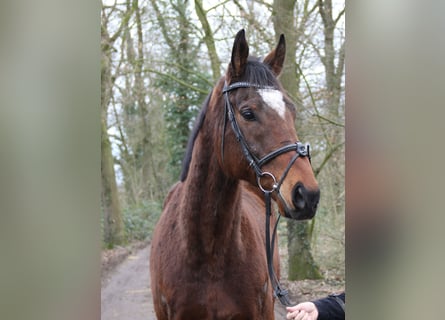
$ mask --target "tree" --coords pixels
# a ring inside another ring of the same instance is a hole
[[[344,123],[344,104],[341,100],[343,90],[342,86],[344,75],[345,53],[345,43],[343,35],[335,36],[338,27],[338,23],[345,13],[345,9],[342,7],[335,17],[332,2],[332,0],[318,0],[319,15],[322,21],[324,41],[322,50],[317,50],[320,60],[324,66],[325,72],[324,72],[326,88],[321,100],[324,102],[327,118],[333,119],[338,123]],[[329,150],[335,150],[332,154],[332,158],[329,163],[334,172],[344,172],[343,164],[344,162],[344,125],[332,125],[327,135],[328,137],[327,141]],[[336,179],[332,182],[341,190],[344,190],[344,174],[340,175],[335,175]],[[335,212],[339,212],[344,208],[343,201],[335,201],[336,205],[334,206]],[[318,174],[321,169],[319,168],[316,173]]]
[[[121,32],[123,25],[116,32],[112,37],[107,30],[108,18],[102,11],[101,28],[101,47],[102,51],[101,64],[101,171],[102,183],[101,198],[104,217],[104,242],[110,246],[122,243],[124,239],[124,233],[122,216],[114,168],[114,162],[112,154],[111,145],[108,135],[108,123],[107,119],[108,113],[108,108],[111,98],[112,87],[114,81],[111,70],[111,55],[114,43]]]
[[[331,257],[331,268],[336,268],[344,273],[344,220],[345,214],[344,169],[344,144],[345,140],[344,127],[345,116],[344,99],[344,76],[345,54],[344,23],[344,16],[345,10],[344,6],[334,5],[331,0],[318,0],[318,16],[322,39],[317,46],[314,42],[313,48],[319,59],[324,69],[322,82],[324,87],[317,94],[319,113],[316,110],[320,125],[323,129],[324,144],[325,151],[321,163],[315,170],[318,179],[323,185],[326,192],[323,201],[323,210],[320,217],[330,222],[331,227],[320,224],[316,225],[316,233],[331,243],[333,248],[330,252]]]
[[[274,0],[272,14],[276,38],[282,33],[286,34],[286,59],[282,74],[280,78],[282,84],[294,101],[300,102],[300,110],[301,108],[300,85],[300,74],[296,59],[297,47],[305,45],[302,40],[307,21],[316,9],[316,5],[310,5],[310,0],[305,0],[301,10],[295,0]],[[288,247],[288,276],[290,280],[305,279],[317,279],[322,277],[311,253],[311,224],[305,221],[301,222],[288,220],[287,223]],[[298,17],[294,12],[301,13]],[[289,26],[296,26],[290,29]]]
[[[219,79],[220,75],[220,61],[216,49],[215,42],[211,28],[207,18],[207,11],[204,10],[202,0],[195,0],[195,10],[201,23],[202,27],[204,31],[204,41],[206,45],[211,65],[213,77],[213,82],[215,82]]]
[[[166,21],[159,2],[152,0],[152,5],[156,13],[156,17],[167,46],[164,50],[168,58],[164,62],[165,67],[164,74],[158,74],[157,85],[164,93],[168,97],[164,103],[164,115],[167,125],[168,147],[171,155],[170,166],[170,172],[174,181],[178,179],[182,161],[186,148],[192,122],[198,111],[201,103],[204,99],[207,92],[204,88],[210,89],[209,73],[200,71],[201,68],[205,70],[199,63],[197,55],[199,44],[192,36],[194,29],[189,17],[189,0],[174,0],[170,9],[171,17],[170,21]],[[219,60],[213,56],[212,64]],[[173,27],[176,31],[172,32]]]

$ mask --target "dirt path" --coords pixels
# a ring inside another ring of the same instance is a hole
[[[152,297],[150,289],[149,266],[149,246],[138,250],[131,254],[102,280],[101,300],[101,320],[111,320],[115,319],[124,320],[156,320],[152,302]],[[277,320],[281,319],[285,319],[285,310],[278,302],[275,309],[275,316]]]
[[[145,247],[130,255],[109,274],[102,284],[101,297],[101,320],[110,320],[114,319],[125,320],[156,320],[152,302],[152,298],[150,289],[149,268],[149,247]]]

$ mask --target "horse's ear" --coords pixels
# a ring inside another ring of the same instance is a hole
[[[230,78],[236,78],[242,76],[244,73],[247,62],[247,60],[249,53],[249,48],[245,36],[245,32],[243,28],[236,35],[232,51],[231,62],[229,66],[229,74]]]
[[[279,75],[283,67],[285,57],[286,49],[285,38],[283,34],[281,34],[280,37],[277,47],[266,56],[263,61],[265,64],[269,65],[274,74],[277,76]]]

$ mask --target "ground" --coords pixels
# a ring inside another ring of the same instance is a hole
[[[110,320],[114,319],[125,320],[156,320],[152,300],[150,288],[149,265],[149,243],[146,241],[132,244],[131,246],[125,248],[121,247],[111,250],[107,250],[102,253],[101,296],[101,320]],[[340,280],[317,280],[289,281],[282,279],[281,284],[290,291],[291,301],[296,302],[304,301],[326,296],[327,294],[344,290],[344,281]],[[285,319],[286,312],[284,308],[277,300],[275,310],[275,319]]]

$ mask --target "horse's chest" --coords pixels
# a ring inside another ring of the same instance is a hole
[[[267,281],[260,287],[246,284],[241,282],[240,286],[223,282],[209,283],[205,281],[200,284],[202,285],[185,287],[182,292],[186,294],[181,301],[176,300],[177,306],[172,308],[176,310],[174,319],[203,319],[214,320],[271,319],[270,315],[273,310],[271,307],[273,303],[271,296],[268,294]]]
[[[214,320],[241,319],[271,319],[263,316],[273,312],[272,304],[273,306],[272,296],[268,286],[267,275],[263,274],[263,276],[253,273],[249,276],[243,275],[237,275],[235,271],[233,274],[226,274],[224,278],[215,279],[205,273],[196,278],[185,281],[182,279],[178,284],[175,289],[174,299],[164,299],[165,303],[169,305],[169,309],[174,311],[177,316],[172,319],[210,319]]]

